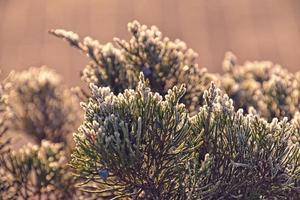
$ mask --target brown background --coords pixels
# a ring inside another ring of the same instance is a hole
[[[167,0],[29,0],[0,0],[0,68],[5,74],[12,69],[24,69],[30,66],[39,66],[45,64],[54,68],[63,75],[66,82],[71,86],[80,82],[78,74],[88,60],[76,50],[70,47],[65,43],[47,34],[47,30],[54,28],[62,28],[75,31],[82,36],[89,35],[98,39],[102,44],[112,40],[114,36],[128,38],[126,23],[134,19],[149,25],[156,24],[165,35],[173,39],[179,38],[185,41],[188,45],[199,53],[199,64],[206,67],[211,71],[221,71],[221,62],[226,51],[231,50],[238,56],[240,62],[247,60],[271,60],[284,66],[293,71],[300,69],[300,0],[294,0]]]

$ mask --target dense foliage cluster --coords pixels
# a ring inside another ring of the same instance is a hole
[[[10,113],[9,111],[9,107],[7,103],[7,93],[9,83],[5,81],[1,81],[3,82],[0,82],[0,139],[1,137],[0,144],[0,154],[4,153],[6,147],[9,141],[7,140],[9,139],[4,139],[4,135],[7,130],[7,125],[8,127],[7,121],[8,123]]]
[[[221,95],[213,84],[204,95],[205,102],[196,116],[190,117],[183,104],[178,103],[183,94],[185,89],[173,87],[164,98],[157,93],[151,92],[142,78],[136,90],[126,90],[118,95],[113,95],[109,88],[99,88],[95,85],[91,85],[92,95],[88,102],[82,105],[86,112],[84,122],[75,136],[76,140],[76,146],[71,163],[74,168],[78,170],[78,174],[81,178],[101,184],[102,190],[93,187],[92,191],[105,192],[111,192],[115,198],[130,197],[134,199],[201,199],[238,198],[242,199],[257,198],[268,199],[272,197],[283,198],[291,197],[295,198],[299,196],[300,150],[298,145],[291,142],[289,138],[294,134],[293,126],[285,119],[279,122],[275,118],[270,124],[265,120],[253,115],[243,115],[242,110],[235,112],[232,101],[225,95]],[[102,174],[104,169],[107,174],[105,178]]]
[[[264,119],[258,117],[251,114],[244,115],[242,110],[234,111],[233,102],[225,95],[220,95],[219,91],[213,84],[205,95],[205,102],[196,116],[192,118],[192,130],[196,136],[200,134],[202,143],[199,153],[200,163],[198,159],[191,163],[191,173],[187,180],[192,180],[189,199],[296,199],[300,196],[299,192],[300,154],[299,144],[294,144],[290,139],[294,132],[293,126],[287,122],[287,117],[280,121],[274,118],[270,124]]]
[[[280,66],[268,61],[258,62],[247,62],[241,66],[237,65],[236,58],[232,53],[227,53],[223,62],[223,67],[225,72],[221,79],[221,85],[229,96],[233,99],[236,108],[242,108],[247,112],[252,109],[256,110],[257,114],[271,121],[275,117],[281,119],[284,117],[292,118],[300,108],[300,74],[298,73],[294,74],[289,72]]]
[[[46,67],[32,68],[22,72],[12,73],[0,87],[1,97],[1,138],[0,145],[1,149],[0,162],[0,187],[1,192],[0,199],[78,199],[82,194],[75,187],[75,181],[67,165],[69,156],[69,146],[64,146],[67,144],[67,135],[71,133],[75,130],[75,123],[79,116],[76,110],[78,105],[70,92],[61,85],[60,77],[52,70]],[[29,144],[16,151],[8,144],[12,136],[4,135],[9,127],[11,132],[20,129],[34,138],[38,145]],[[10,91],[6,90],[10,85]],[[14,117],[7,118],[12,115]]]
[[[168,37],[163,37],[160,31],[154,26],[148,27],[140,24],[136,21],[128,24],[128,30],[132,36],[128,41],[115,38],[115,45],[109,43],[102,45],[96,40],[86,36],[81,43],[78,35],[70,31],[58,30],[49,31],[56,36],[65,39],[72,45],[84,52],[91,58],[91,62],[83,69],[81,78],[88,83],[93,83],[99,86],[108,86],[116,94],[125,90],[136,87],[139,74],[141,71],[149,82],[150,86],[153,90],[163,95],[172,86],[186,84],[186,92],[182,100],[192,113],[199,108],[203,101],[203,91],[208,88],[209,83],[213,81],[233,99],[235,108],[243,108],[245,112],[255,112],[270,121],[275,117],[282,119],[284,117],[292,118],[299,109],[300,101],[300,88],[299,73],[294,74],[289,72],[285,69],[268,61],[256,62],[247,62],[243,65],[237,65],[237,57],[228,51],[223,62],[224,75],[208,73],[205,69],[201,69],[195,62],[197,55],[192,49],[187,48],[186,44],[179,40],[171,41]]]
[[[10,95],[10,101],[14,110],[14,111],[18,118],[18,125],[21,130],[30,135],[33,135],[36,141],[40,142],[45,139],[55,142],[67,142],[67,135],[72,133],[74,127],[79,119],[78,118],[78,104],[71,92],[62,86],[61,77],[48,67],[44,66],[39,68],[33,67],[24,71],[16,73],[11,77],[13,88]]]
[[[6,136],[7,129],[9,118],[9,107],[7,103],[7,94],[6,96],[7,91],[7,87],[8,83],[6,81],[2,81],[1,83],[0,81],[0,155],[2,155],[6,154],[8,150],[9,140]],[[4,197],[4,193],[7,189],[8,191],[8,185],[4,179],[0,178],[0,200],[2,200]],[[2,177],[5,172],[1,169],[1,165],[0,166],[0,176]]]
[[[88,83],[93,83],[98,86],[108,86],[116,94],[122,92],[126,89],[131,89],[136,87],[138,83],[138,78],[141,71],[148,81],[151,88],[156,92],[165,95],[170,87],[177,85],[185,84],[186,88],[186,92],[182,100],[191,111],[194,111],[202,101],[202,96],[204,89],[206,89],[213,77],[208,74],[205,69],[200,69],[196,62],[197,55],[192,49],[188,48],[184,42],[178,39],[173,41],[163,36],[156,26],[147,27],[146,25],[141,25],[136,21],[128,24],[128,30],[131,35],[129,41],[122,40],[118,38],[114,38],[115,44],[109,43],[101,46],[98,41],[86,36],[81,43],[79,36],[75,33],[59,29],[49,31],[56,36],[65,39],[72,45],[84,52],[92,59],[82,72],[81,78]]]
[[[86,113],[84,122],[80,128],[78,134],[75,134],[76,148],[72,158],[72,166],[80,171],[82,178],[87,179],[98,180],[104,186],[108,186],[102,191],[109,192],[113,192],[114,196],[119,198],[131,196],[137,199],[141,194],[150,199],[172,199],[184,192],[183,182],[185,171],[185,164],[191,153],[187,143],[192,139],[189,131],[188,120],[188,115],[184,105],[178,103],[179,99],[184,95],[185,89],[175,87],[167,93],[164,100],[158,93],[153,93],[145,85],[144,78],[138,85],[136,90],[127,90],[117,96],[112,93],[109,88],[99,88],[95,85],[91,85],[92,95],[89,101],[83,105]],[[104,179],[97,175],[100,170],[107,170],[110,176]],[[88,149],[88,153],[84,150]]]
[[[43,140],[41,146],[29,144],[17,151],[12,151],[0,157],[1,167],[5,172],[5,174],[3,178],[9,187],[5,193],[5,197],[8,199],[41,199],[45,198],[50,199],[71,199],[75,189],[74,188],[73,179],[66,166],[67,159],[62,147],[62,144],[51,143]]]
[[[74,99],[74,94],[63,86],[59,76],[52,70],[46,67],[36,68],[14,73],[0,88],[0,199],[121,199],[188,200],[209,199],[300,199],[300,193],[300,73],[292,74],[280,66],[267,62],[248,62],[242,65],[237,64],[237,58],[231,53],[227,53],[223,62],[223,75],[210,73],[196,65],[196,53],[187,47],[184,42],[163,37],[160,31],[154,26],[148,27],[135,21],[128,24],[128,30],[131,35],[129,40],[114,39],[114,44],[110,43],[103,45],[88,36],[81,41],[76,33],[59,29],[50,31],[50,33],[67,41],[90,58],[89,64],[82,70],[81,77],[89,86],[88,92],[80,88],[84,113],[83,120],[77,111],[78,104]],[[36,144],[24,146],[17,151],[6,139],[17,130],[29,134],[35,139]],[[65,140],[72,131],[75,145],[70,156],[68,148],[72,148]],[[83,121],[76,132],[76,121]],[[10,87],[10,91],[6,91],[8,80]],[[5,135],[7,127],[12,128]]]

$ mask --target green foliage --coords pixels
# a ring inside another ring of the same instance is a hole
[[[270,123],[263,119],[251,114],[244,115],[242,110],[235,112],[233,106],[233,102],[229,99],[227,95],[220,95],[218,90],[213,86],[205,95],[206,100],[204,106],[200,108],[200,112],[196,116],[191,119],[193,132],[201,135],[203,144],[200,149],[199,154],[194,161],[190,163],[191,188],[189,199],[279,199],[297,199],[300,195],[299,185],[300,171],[300,151],[299,144],[293,144],[290,139],[295,130],[292,125],[288,123],[286,118],[279,122],[276,118]]]
[[[111,198],[120,199],[126,197],[137,199],[224,199],[236,198],[243,199],[260,198],[267,199],[273,197],[282,199],[295,198],[299,196],[300,149],[298,144],[293,144],[290,140],[295,131],[294,127],[285,120],[279,122],[274,119],[271,124],[265,120],[253,115],[243,115],[242,110],[235,112],[232,101],[225,95],[221,95],[213,84],[204,95],[205,102],[196,116],[190,118],[183,105],[178,103],[184,92],[183,88],[174,87],[164,99],[145,87],[143,77],[136,90],[128,90],[116,96],[111,93],[109,88],[99,88],[94,85],[91,86],[92,95],[87,103],[83,104],[86,113],[84,121],[77,134],[75,134],[76,145],[71,164],[77,170],[78,176],[88,183],[93,182],[100,184],[96,187],[87,186],[91,191],[101,193],[111,192]],[[97,172],[105,168],[110,173],[107,179],[102,177]]]
[[[186,90],[182,87],[179,88],[175,87],[163,98],[157,93],[151,92],[150,88],[146,87],[144,77],[141,75],[141,81],[138,85],[136,90],[126,90],[117,96],[112,93],[109,88],[99,88],[95,85],[91,85],[92,94],[88,102],[82,105],[86,112],[84,121],[77,134],[75,134],[76,147],[72,157],[71,165],[78,170],[78,175],[85,180],[92,181],[99,183],[105,188],[98,193],[104,193],[111,192],[114,199],[127,197],[138,198],[142,196],[148,199],[184,199],[185,193],[182,183],[185,175],[185,164],[192,149],[188,149],[188,144],[191,137],[189,130],[188,114],[183,104],[177,104]],[[107,169],[109,173],[109,177],[105,180],[101,179],[97,172],[102,169]]]

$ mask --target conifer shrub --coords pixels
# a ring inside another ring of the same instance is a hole
[[[75,97],[63,84],[59,75],[53,70],[45,66],[40,67],[32,67],[27,70],[15,73],[11,78],[13,88],[10,94],[10,100],[14,111],[17,116],[17,121],[18,129],[32,136],[39,143],[43,140],[48,140],[57,143],[62,142],[66,143],[69,135],[75,130],[76,122],[80,120],[78,109],[78,103]]]
[[[75,137],[76,145],[72,158],[71,164],[76,170],[78,175],[85,183],[95,182],[98,187],[86,186],[93,192],[104,193],[111,192],[113,198],[118,199],[129,197],[133,199],[230,199],[234,198],[245,199],[294,198],[299,197],[300,148],[298,144],[293,144],[290,139],[296,129],[285,119],[279,122],[275,119],[270,123],[263,119],[253,115],[244,115],[242,110],[235,112],[232,100],[226,95],[221,95],[218,89],[213,85],[204,94],[205,102],[196,116],[190,117],[184,105],[178,102],[185,92],[183,87],[170,89],[167,95],[163,97],[146,87],[143,75],[141,80],[135,90],[126,90],[118,95],[114,95],[109,88],[91,85],[92,94],[87,103],[83,104],[86,113],[84,121]]]
[[[247,62],[243,65],[237,65],[237,58],[232,53],[228,52],[225,57],[223,64],[224,74],[220,80],[221,84],[220,85],[233,100],[236,108],[242,108],[247,112],[251,110],[270,121],[275,117],[281,119],[284,117],[293,118],[296,112],[298,112],[300,107],[300,76],[299,72],[294,74],[289,72],[281,66],[268,61],[254,62]]]
[[[134,21],[128,24],[128,30],[132,37],[128,41],[114,38],[115,44],[109,43],[101,45],[98,41],[86,36],[81,42],[78,35],[70,31],[66,31],[61,29],[51,30],[50,33],[69,42],[73,46],[85,53],[91,60],[82,72],[81,77],[86,83],[93,83],[99,86],[109,86],[116,95],[128,88],[133,88],[137,85],[139,72],[142,72],[153,90],[164,95],[171,86],[184,84],[187,86],[185,97],[181,100],[192,113],[203,103],[203,91],[208,88],[209,83],[213,81],[233,99],[236,109],[243,108],[245,112],[254,112],[270,121],[275,117],[281,119],[284,117],[291,119],[299,109],[300,101],[299,89],[300,91],[299,73],[294,74],[289,72],[281,66],[268,61],[254,62],[247,62],[243,65],[238,65],[236,56],[229,52],[226,54],[223,64],[224,73],[222,75],[210,73],[204,68],[199,68],[195,61],[197,54],[191,49],[187,47],[185,43],[177,39],[173,41],[166,37],[163,37],[160,31],[154,26],[148,27],[136,21]]]
[[[4,135],[7,131],[8,127],[8,122],[10,118],[10,108],[8,105],[7,99],[7,95],[10,83],[6,80],[0,82],[0,139],[1,137],[0,144],[0,154],[3,154],[6,150],[6,146],[8,145],[9,141],[8,139],[4,137]]]
[[[8,152],[8,146],[10,142],[10,141],[7,137],[6,133],[8,128],[9,115],[9,107],[7,103],[7,86],[10,84],[5,80],[0,82],[0,158]],[[4,198],[5,192],[6,191],[7,191],[9,186],[8,185],[5,179],[1,178],[0,179],[0,198],[1,200]],[[0,161],[0,176],[3,177],[4,173],[4,172],[1,167],[2,163]]]
[[[9,79],[12,85],[8,100],[3,102],[3,83],[0,87],[0,192],[0,199],[152,199],[156,200],[173,199],[181,200],[216,199],[300,199],[300,154],[299,73],[292,74],[279,65],[275,65],[270,62],[247,62],[242,65],[237,64],[237,58],[231,53],[227,53],[223,62],[224,74],[210,73],[196,65],[196,53],[187,47],[184,42],[163,37],[160,31],[154,26],[148,27],[135,21],[128,24],[128,30],[132,37],[128,41],[115,38],[113,43],[103,45],[88,36],[81,41],[76,33],[59,29],[51,30],[50,33],[67,41],[90,58],[88,65],[82,70],[81,78],[90,87],[87,91],[81,88],[77,88],[82,101],[81,105],[84,112],[84,120],[76,111],[76,101],[72,100],[74,95],[63,86],[58,75],[49,68],[33,68],[16,74]],[[13,123],[12,132],[19,129],[35,138],[37,144],[25,146],[18,150],[14,150],[13,145],[9,145],[2,133],[6,130],[5,120],[15,122],[17,118],[19,123]],[[75,131],[73,135],[75,145],[70,156],[66,146],[66,136]],[[2,117],[8,107],[6,102],[10,104],[15,113],[10,120]],[[74,128],[76,120],[82,120],[78,130]]]
[[[3,178],[9,187],[6,191],[5,197],[9,199],[72,199],[75,190],[73,182],[74,180],[69,172],[66,164],[67,158],[62,144],[54,143],[43,140],[40,146],[36,145],[30,144],[16,151],[12,151],[1,157],[1,168],[5,171],[5,175]]]
[[[149,199],[170,199],[177,198],[185,194],[183,183],[184,184],[186,163],[189,158],[193,148],[189,149],[188,144],[192,138],[189,129],[188,114],[184,104],[178,104],[178,102],[186,90],[182,87],[179,88],[175,87],[167,93],[164,98],[157,93],[151,92],[150,88],[146,87],[143,75],[136,90],[126,90],[118,95],[114,95],[108,87],[99,88],[95,85],[91,85],[92,95],[88,102],[82,105],[86,111],[84,123],[80,126],[79,131],[75,136],[76,146],[73,154],[71,163],[73,168],[78,169],[80,177],[86,180],[90,179],[104,186],[103,192],[112,192],[115,198],[123,198],[128,197],[137,198],[141,195]],[[108,177],[101,177],[103,170],[106,171]]]
[[[190,173],[188,178],[190,187],[189,199],[297,199],[300,195],[299,187],[300,153],[299,144],[294,144],[290,139],[296,131],[292,124],[288,123],[286,118],[279,122],[275,117],[270,124],[267,120],[251,114],[244,114],[242,109],[235,111],[232,100],[226,95],[221,95],[220,91],[213,84],[204,95],[205,102],[198,114],[190,119],[192,126],[191,130],[197,135],[201,136],[200,140],[202,144],[194,161],[189,164]]]
[[[134,21],[128,24],[128,30],[131,36],[129,41],[114,38],[114,44],[110,43],[102,45],[97,41],[89,37],[85,37],[82,42],[78,35],[70,31],[66,31],[61,29],[51,30],[50,33],[69,42],[74,47],[85,53],[91,60],[87,66],[82,70],[81,79],[88,83],[93,83],[98,86],[110,87],[113,93],[117,94],[127,89],[131,89],[136,87],[138,83],[138,78],[141,71],[148,81],[151,88],[156,92],[163,95],[167,93],[168,89],[173,86],[178,85],[185,84],[186,90],[184,97],[180,100],[193,112],[202,101],[202,96],[204,89],[206,89],[214,76],[208,73],[205,69],[201,69],[196,63],[197,54],[182,41],[178,39],[173,41],[168,38],[163,36],[156,26],[147,27],[146,25],[141,25],[138,21]]]
[[[77,120],[75,99],[70,94],[72,94],[62,87],[59,76],[47,67],[31,68],[29,70],[18,73],[13,73],[0,86],[1,102],[0,100],[1,114],[0,126],[1,132],[0,137],[0,190],[1,192],[0,199],[77,199],[83,195],[75,187],[75,180],[71,174],[69,167],[67,166],[69,155],[68,148],[62,143],[66,141],[67,131],[71,133],[75,120]],[[13,150],[13,135],[4,134],[9,128],[11,133],[21,128],[24,132],[32,136],[38,144],[29,144],[18,150]],[[46,139],[51,140],[55,143],[45,140]],[[9,92],[7,89],[10,84]]]

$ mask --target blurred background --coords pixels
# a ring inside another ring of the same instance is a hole
[[[152,0],[47,0],[0,0],[0,68],[4,75],[13,69],[18,70],[25,69],[31,66],[49,65],[63,75],[65,82],[71,86],[80,83],[79,72],[87,62],[87,58],[64,42],[48,34],[48,30],[54,28],[61,28],[76,32],[81,36],[91,36],[103,43],[111,41],[113,37],[128,38],[127,23],[135,19],[147,25],[157,25],[164,35],[174,39],[179,38],[184,41],[199,54],[198,62],[201,67],[205,67],[212,72],[221,71],[221,64],[226,51],[231,51],[236,54],[240,63],[249,60],[269,60],[282,65],[292,71],[300,70],[300,0],[287,0],[283,1],[271,0]]]

